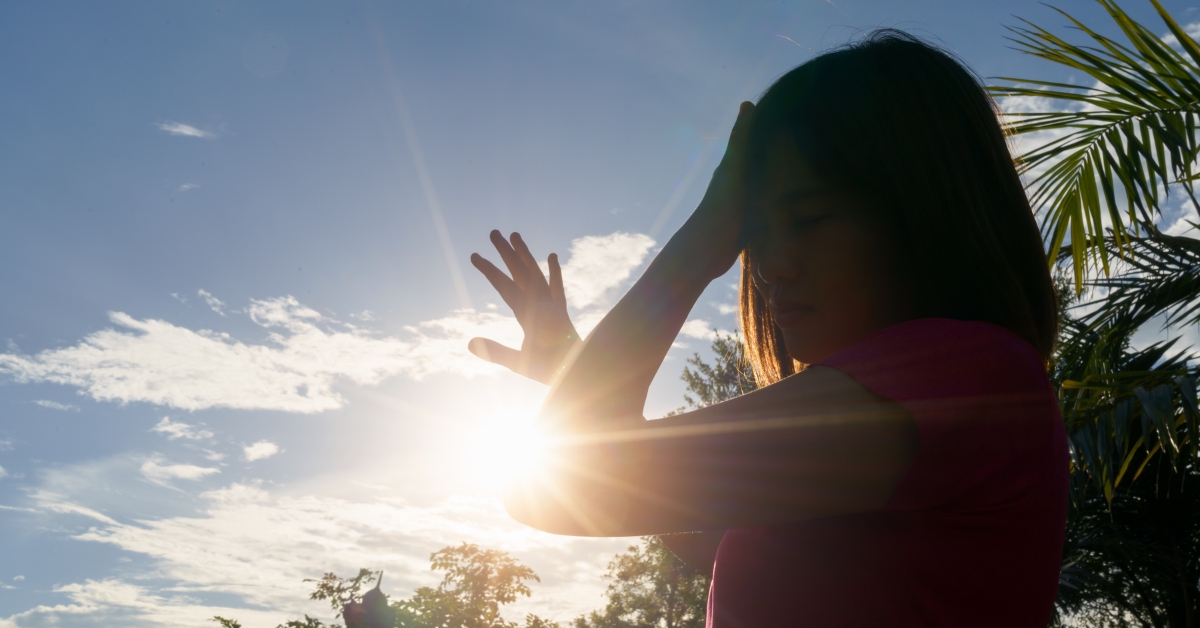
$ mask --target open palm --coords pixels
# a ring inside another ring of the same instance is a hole
[[[486,338],[472,338],[467,347],[478,357],[503,366],[519,374],[549,385],[581,342],[567,312],[561,269],[556,254],[550,254],[547,260],[550,275],[548,280],[518,233],[513,233],[508,240],[496,229],[489,236],[512,277],[478,254],[471,255],[471,262],[488,280],[513,312],[524,332],[521,348],[516,350]]]

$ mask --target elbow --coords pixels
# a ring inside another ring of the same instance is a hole
[[[561,509],[557,507],[545,490],[539,490],[530,479],[515,479],[506,482],[503,497],[504,507],[509,516],[517,522],[543,532],[554,534],[580,536],[579,532],[564,524]]]
[[[505,483],[503,494],[503,501],[505,509],[510,517],[520,523],[543,531],[547,531],[540,527],[531,515],[532,511],[526,483],[515,480],[511,480]]]

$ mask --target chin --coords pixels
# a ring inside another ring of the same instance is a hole
[[[827,346],[831,343],[819,341],[817,334],[813,334],[810,329],[805,333],[784,329],[783,332],[785,349],[791,358],[806,365],[813,364],[822,360],[836,352],[838,348]]]

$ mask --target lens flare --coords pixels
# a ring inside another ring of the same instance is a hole
[[[515,477],[539,473],[547,459],[548,441],[544,434],[533,426],[536,408],[506,408],[493,414],[473,437],[466,451],[474,479],[489,487],[500,487],[506,481]]]

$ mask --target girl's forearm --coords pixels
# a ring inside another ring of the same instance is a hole
[[[691,309],[712,278],[696,251],[702,249],[689,238],[689,229],[686,224],[666,245],[635,284],[590,334],[573,362],[564,370],[548,395],[541,417],[543,424],[568,431],[597,429],[643,419],[642,413],[650,384]]]

